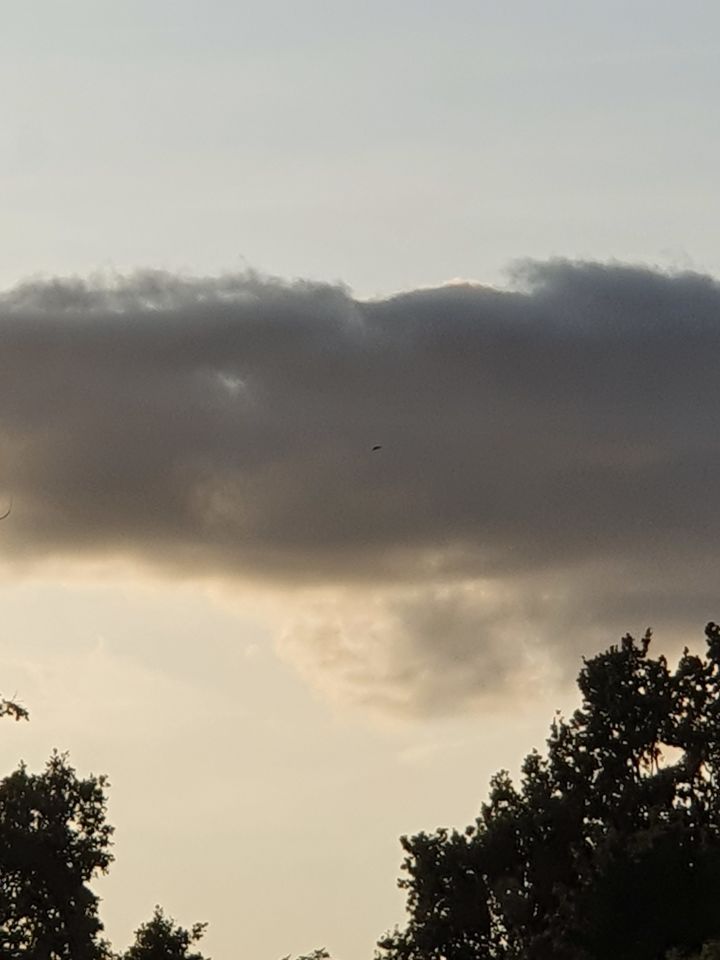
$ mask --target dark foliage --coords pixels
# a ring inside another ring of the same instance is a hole
[[[626,635],[621,644],[585,662],[578,681],[583,703],[570,719],[555,717],[544,757],[535,751],[525,759],[519,788],[503,770],[491,780],[490,796],[475,824],[461,832],[444,830],[402,839],[409,922],[379,943],[381,960],[647,960],[656,960],[673,949],[679,955],[714,949],[709,942],[720,938],[720,705],[720,628],[711,623],[706,629],[707,653],[705,659],[685,652],[673,672],[663,657],[649,657],[650,632],[639,643]]]
[[[190,931],[178,926],[157,907],[151,921],[137,929],[135,943],[122,955],[113,954],[102,935],[103,927],[98,915],[99,899],[87,885],[96,874],[106,872],[112,860],[110,848],[113,829],[106,821],[106,777],[79,779],[65,756],[55,752],[40,775],[29,774],[24,764],[0,782],[0,959],[7,960],[200,960],[206,959],[190,947],[203,936],[205,924],[195,924]]]
[[[122,960],[206,960],[201,953],[191,951],[192,945],[200,940],[207,924],[195,924],[189,931],[175,924],[174,920],[165,916],[161,908],[157,905],[153,916],[149,922],[141,926],[136,932],[135,942],[122,956]]]
[[[106,945],[100,938],[102,925],[98,917],[98,899],[87,884],[96,873],[106,871],[112,859],[109,851],[112,829],[105,821],[105,778],[94,776],[80,781],[64,756],[56,753],[50,759],[44,772],[38,775],[29,774],[24,765],[0,782],[0,957],[27,957],[33,960],[98,960],[108,955]]]
[[[8,716],[13,718],[17,721],[22,719],[29,720],[29,715],[27,709],[20,704],[13,700],[8,700],[0,697],[0,717]]]

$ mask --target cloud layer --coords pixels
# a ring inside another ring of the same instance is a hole
[[[1,529],[0,548],[10,560],[34,561],[56,556],[136,558],[170,572],[256,579],[279,588],[304,586],[301,620],[284,632],[283,647],[304,672],[337,695],[406,713],[458,709],[577,665],[577,652],[652,622],[677,635],[717,615],[720,516],[720,286],[713,278],[616,265],[553,262],[522,267],[511,291],[459,284],[363,303],[338,286],[282,282],[250,275],[194,280],[153,273],[110,282],[51,281],[23,284],[0,297],[0,480],[15,509]]]

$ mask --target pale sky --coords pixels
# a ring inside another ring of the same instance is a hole
[[[54,747],[68,751],[79,773],[108,773],[116,862],[99,889],[108,936],[121,949],[158,902],[181,923],[210,922],[203,950],[214,958],[272,960],[325,945],[338,960],[369,960],[376,939],[402,918],[399,834],[472,821],[492,773],[542,744],[555,707],[572,708],[580,657],[652,624],[665,648],[700,638],[707,619],[720,619],[715,559],[720,513],[718,329],[719,7],[712,2],[522,2],[126,0],[26,0],[2,4],[0,51],[0,497],[14,507],[0,527],[0,692],[28,705],[32,723],[2,726],[0,772],[10,772],[21,757],[38,769]]]
[[[717,37],[720,13],[714,0],[544,0],[447,0],[331,0],[125,0],[31,0],[2,4],[0,138],[3,222],[0,275],[7,284],[25,276],[150,266],[206,273],[247,264],[276,275],[343,281],[363,296],[434,284],[459,276],[495,281],[516,257],[565,256],[640,261],[719,272],[717,174],[719,152]]]

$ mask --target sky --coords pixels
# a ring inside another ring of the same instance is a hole
[[[580,659],[651,625],[663,651],[697,644],[717,602],[720,307],[717,5],[706,2],[544,2],[282,2],[35,0],[4,5],[0,52],[0,502],[13,508],[0,527],[0,691],[30,708],[31,723],[3,726],[0,763],[8,773],[22,757],[38,769],[54,747],[67,751],[79,774],[108,773],[116,862],[97,884],[108,935],[121,948],[159,902],[183,924],[208,920],[207,954],[274,959],[326,946],[337,960],[369,958],[378,937],[403,919],[399,835],[473,821],[492,773],[542,745],[555,708],[571,710]]]

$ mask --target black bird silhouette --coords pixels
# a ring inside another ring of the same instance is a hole
[[[382,445],[375,445],[372,447],[372,451],[376,451],[382,449]]]

